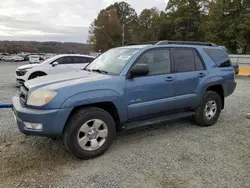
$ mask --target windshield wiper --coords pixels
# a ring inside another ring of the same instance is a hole
[[[94,69],[84,68],[84,70],[92,72],[92,71],[95,72],[101,73],[104,74],[108,74],[108,72],[103,70],[98,69]]]
[[[91,69],[91,71],[98,72],[104,74],[108,74],[108,72],[103,70],[97,69]]]

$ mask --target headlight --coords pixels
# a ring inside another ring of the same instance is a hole
[[[32,92],[30,96],[28,98],[27,103],[28,105],[37,106],[42,106],[48,103],[55,97],[57,93],[56,91],[42,90],[38,90],[33,92]]]
[[[25,69],[21,70],[19,72],[24,75],[27,73],[27,70]]]
[[[27,72],[27,70],[32,68],[34,67],[28,67],[30,68],[21,69],[17,69],[17,71],[21,73],[21,75],[25,75]]]

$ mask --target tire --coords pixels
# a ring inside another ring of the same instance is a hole
[[[40,72],[35,72],[37,73],[32,73],[29,78],[28,80],[29,80],[39,77],[44,76],[47,74]]]
[[[222,102],[221,98],[219,94],[213,91],[206,91],[198,107],[195,111],[195,120],[198,125],[205,127],[214,125],[218,119],[222,108]],[[208,113],[206,113],[206,109],[208,109],[210,108],[207,106],[215,106],[213,105],[216,104],[216,111],[214,111],[212,112],[213,116]],[[209,116],[211,117],[208,117]]]
[[[111,145],[116,136],[116,128],[115,123],[111,115],[106,111],[102,109],[95,107],[90,107],[88,108],[84,108],[77,111],[73,114],[71,116],[67,123],[65,128],[63,137],[64,143],[66,147],[72,154],[81,159],[85,159],[85,160],[97,157],[103,154]],[[97,128],[99,132],[101,126],[105,127],[106,125],[107,131],[107,135],[105,136],[105,141],[102,140],[103,138],[93,135],[94,138],[89,137],[88,133],[90,128],[94,129],[94,122],[91,126],[91,120],[100,121],[104,122]],[[94,140],[98,140],[98,147],[95,149],[92,148],[92,143],[95,143]],[[88,141],[81,146],[78,140],[83,140],[87,139]],[[88,127],[86,131],[81,132],[80,129],[84,131],[85,127]],[[90,126],[83,126],[87,124]]]

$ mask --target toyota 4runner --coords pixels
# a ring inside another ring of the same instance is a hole
[[[215,124],[225,105],[225,98],[234,92],[236,86],[234,69],[225,50],[212,43],[169,41],[161,41],[155,44],[125,46],[109,50],[98,57],[83,70],[37,78],[26,82],[18,95],[13,97],[13,110],[20,131],[27,135],[36,135],[52,137],[62,136],[67,149],[79,158],[86,159],[96,157],[104,153],[110,146],[115,138],[117,132],[129,129],[181,118],[193,117],[199,126],[210,126]]]

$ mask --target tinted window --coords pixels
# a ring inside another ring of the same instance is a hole
[[[72,56],[71,59],[72,59],[72,63],[76,64],[87,63],[88,63],[88,62],[87,58],[83,57]]]
[[[90,63],[91,62],[96,58],[93,58],[87,57],[87,61]]]
[[[70,63],[77,64],[81,62],[81,59],[78,57],[73,57],[72,55],[71,60],[72,62]]]
[[[175,68],[176,72],[184,72],[195,71],[195,62],[194,58],[193,51],[192,49],[175,49],[174,52]]]
[[[88,63],[89,62],[87,58],[85,57],[79,57],[79,63]]]
[[[193,53],[194,51],[194,56],[196,68],[196,70],[204,70],[204,68],[201,60],[196,51],[194,49]]]
[[[60,64],[67,64],[71,63],[71,61],[70,57],[62,57],[56,60],[54,60]]]
[[[170,66],[171,62],[170,57],[170,53],[169,49],[154,49],[156,50],[152,50],[145,53],[141,56],[139,58],[136,63],[139,64],[148,64],[149,70],[149,75],[157,75],[170,73]]]
[[[231,62],[226,52],[226,51],[218,49],[203,49],[206,54],[220,67],[229,67],[231,66]]]

